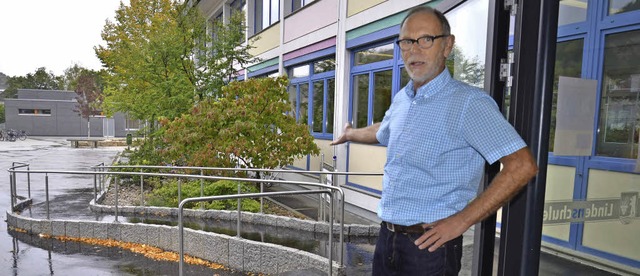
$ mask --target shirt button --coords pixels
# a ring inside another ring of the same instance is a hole
[[[418,102],[414,101],[411,103],[415,105],[415,104]]]

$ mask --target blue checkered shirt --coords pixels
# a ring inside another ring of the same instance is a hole
[[[378,207],[378,215],[382,220],[401,225],[412,225],[418,223],[430,223],[461,211],[477,194],[479,184],[483,175],[485,160],[490,164],[526,146],[523,140],[500,112],[494,100],[484,91],[453,79],[446,69],[441,74],[415,92],[412,81],[394,96],[391,106],[386,112],[376,137],[381,144],[387,145],[387,159],[384,169],[382,197]]]

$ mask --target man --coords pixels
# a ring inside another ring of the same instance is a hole
[[[499,111],[494,100],[481,90],[452,79],[444,64],[453,47],[455,38],[450,33],[450,26],[442,13],[427,7],[418,7],[410,11],[402,23],[398,41],[405,67],[412,81],[396,94],[382,122],[364,128],[354,129],[347,123],[342,135],[332,142],[332,146],[349,141],[365,143],[379,143],[387,145],[387,161],[384,168],[383,188],[377,215],[383,220],[374,255],[373,275],[458,275],[461,265],[462,235],[467,229],[496,211],[520,190],[537,172],[537,166],[525,143]],[[500,160],[503,168],[485,191],[476,197],[477,189],[483,174],[485,160],[490,163]]]

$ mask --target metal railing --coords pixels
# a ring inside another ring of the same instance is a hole
[[[344,254],[343,250],[344,238],[344,192],[340,187],[311,182],[248,178],[213,176],[203,175],[204,170],[227,171],[251,171],[255,172],[340,175],[364,175],[371,176],[382,175],[373,173],[317,171],[307,171],[239,168],[184,167],[172,166],[105,166],[104,163],[91,167],[93,171],[36,170],[30,170],[29,164],[25,163],[14,162],[8,170],[10,175],[11,197],[11,211],[15,210],[18,196],[17,192],[18,188],[16,174],[27,174],[27,189],[29,198],[31,198],[31,174],[44,174],[46,213],[47,220],[50,220],[49,199],[49,174],[85,175],[93,176],[94,185],[94,202],[96,202],[98,191],[105,192],[106,188],[105,177],[113,178],[113,182],[115,186],[115,221],[118,221],[118,211],[119,205],[118,201],[119,179],[123,176],[139,176],[141,180],[141,204],[144,205],[144,177],[160,177],[184,179],[217,180],[226,180],[246,182],[258,182],[261,186],[261,193],[242,194],[230,195],[190,198],[183,200],[179,199],[179,213],[178,220],[180,232],[180,271],[182,275],[183,255],[183,225],[182,210],[185,203],[238,198],[239,202],[243,198],[256,197],[263,199],[264,197],[275,196],[313,194],[326,194],[330,197],[329,224],[329,275],[331,275],[333,258],[332,251],[333,228],[335,208],[335,197],[333,193],[339,193],[339,256],[339,264],[344,265]],[[265,183],[282,184],[288,184],[299,186],[314,187],[318,190],[303,190],[280,192],[264,192],[262,187]],[[188,174],[164,173],[145,173],[143,169],[200,170],[200,175]],[[241,216],[240,205],[238,203],[237,222],[237,234],[240,238],[241,225],[240,220]],[[123,172],[108,170],[117,168],[141,169],[141,172]],[[178,197],[181,197],[180,188],[182,183],[178,180]],[[262,213],[262,200],[260,210]]]

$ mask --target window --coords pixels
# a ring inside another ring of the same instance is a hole
[[[213,27],[212,32],[212,39],[215,41],[217,38],[217,31],[218,27],[222,26],[222,24],[224,24],[222,11],[220,11],[218,15],[213,17],[211,20],[212,26]]]
[[[51,110],[49,109],[19,109],[18,112],[19,115],[36,116],[50,116],[51,114]]]
[[[255,0],[255,15],[254,28],[255,34],[275,23],[279,20],[279,0]]]
[[[128,115],[125,120],[125,129],[128,130],[139,130],[141,125],[141,121],[136,119],[130,118]]]
[[[597,134],[597,155],[604,156],[637,159],[640,127],[640,68],[636,63],[640,58],[640,30],[611,34],[605,37],[604,59],[602,81],[602,92],[600,101],[599,128]]]
[[[335,58],[330,58],[288,68],[288,73],[291,79],[291,85],[289,89],[291,102],[292,102],[295,117],[299,123],[309,125],[309,129],[316,138],[327,139],[332,139],[334,114],[335,86]]]
[[[361,65],[368,64],[380,61],[391,60],[394,56],[394,43],[390,43],[384,45],[366,49],[365,50],[357,51],[355,54],[354,65]]]
[[[244,12],[246,13],[247,6],[246,4],[246,0],[235,0],[230,3],[229,4],[232,15],[236,12]]]
[[[608,12],[610,16],[611,15],[623,13],[640,10],[640,1],[636,0],[609,0],[609,8]]]
[[[382,121],[385,113],[390,106],[393,94],[395,92],[402,88],[399,80],[397,85],[394,85],[393,70],[394,66],[400,68],[401,60],[399,53],[395,48],[395,44],[386,42],[380,45],[376,45],[363,49],[354,51],[352,73],[352,78],[351,122],[354,128],[361,128]]]
[[[556,119],[558,95],[558,85],[559,77],[562,76],[580,78],[582,74],[582,51],[584,43],[584,39],[576,39],[563,42],[559,42],[556,47],[556,57],[554,75],[554,82],[550,128],[549,145],[549,151],[554,152],[554,144],[556,124]]]
[[[559,4],[558,26],[561,26],[574,23],[582,22],[586,21],[587,17],[587,11],[588,5],[587,0],[561,0]]]
[[[308,4],[314,1],[312,0],[290,0],[291,2],[291,12],[289,13],[292,13],[303,7]]]

